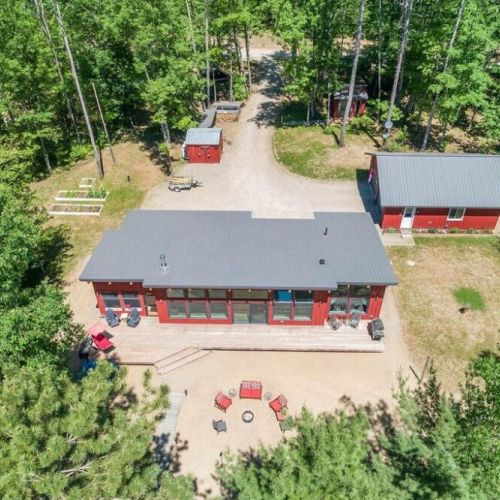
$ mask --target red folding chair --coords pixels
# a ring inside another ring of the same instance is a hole
[[[287,400],[284,395],[281,394],[278,396],[273,400],[269,402],[269,406],[274,412],[278,421],[280,422],[285,420],[285,416],[283,410],[287,409]]]
[[[104,334],[106,333],[106,328],[103,324],[98,322],[87,330],[92,339],[95,346],[100,350],[104,352],[115,346]]]
[[[232,399],[227,396],[221,392],[220,392],[216,395],[215,400],[215,402],[214,406],[224,412],[226,412],[226,411],[232,403]]]

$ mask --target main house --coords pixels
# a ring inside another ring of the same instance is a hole
[[[500,215],[500,156],[490,155],[462,154],[385,153],[377,153],[372,155],[370,170],[370,181],[380,209],[382,229],[421,230],[476,230],[489,231],[494,230]]]
[[[135,307],[144,315],[157,316],[160,323],[265,323],[273,325],[322,325],[329,315],[346,316],[359,310],[366,319],[379,317],[386,287],[398,283],[382,243],[369,215],[365,213],[316,213],[314,219],[253,219],[250,212],[212,211],[157,211],[137,210],[129,213],[120,228],[106,232],[79,278],[92,283],[100,313],[104,315],[107,308],[123,312]]]

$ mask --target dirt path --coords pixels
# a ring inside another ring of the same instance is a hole
[[[179,193],[169,192],[167,183],[154,188],[145,199],[142,208],[147,209],[251,210],[256,217],[290,217],[305,218],[312,217],[314,211],[362,211],[374,208],[369,186],[351,181],[320,181],[306,178],[291,173],[276,162],[272,147],[273,125],[279,103],[279,76],[276,62],[264,51],[261,58],[256,89],[244,107],[238,123],[224,127],[225,147],[221,165],[188,164],[178,172],[183,175],[192,175],[204,183],[201,188]]]

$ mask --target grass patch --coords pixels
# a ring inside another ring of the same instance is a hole
[[[388,251],[400,283],[395,289],[403,324],[403,333],[415,363],[422,367],[427,355],[431,356],[447,388],[452,389],[460,382],[465,367],[470,359],[478,355],[481,351],[494,349],[498,341],[498,326],[500,322],[500,246],[496,237],[463,236],[459,237],[417,237],[415,247],[389,247]],[[465,303],[472,305],[469,314],[464,315],[458,310]],[[407,260],[413,260],[416,266],[407,266]]]
[[[467,305],[473,310],[479,310],[481,311],[485,309],[485,303],[479,291],[473,288],[465,287],[460,287],[462,288],[454,289],[453,293],[459,305],[463,306]]]
[[[325,132],[324,126],[298,126],[296,127],[283,127],[276,130],[273,137],[273,146],[277,161],[294,173],[312,178],[323,179],[357,180],[360,170],[368,170],[369,160],[364,152],[375,151],[373,143],[367,135],[348,135],[345,148],[339,148],[333,134]]]
[[[72,279],[71,273],[75,270],[75,266],[92,251],[99,241],[104,231],[118,227],[126,213],[131,209],[139,208],[147,192],[154,186],[165,181],[165,177],[157,166],[152,163],[146,150],[137,143],[128,142],[117,144],[113,147],[117,161],[117,165],[112,165],[107,150],[103,151],[103,156],[105,168],[105,178],[102,186],[110,193],[99,217],[76,217],[67,216],[63,218],[54,217],[50,223],[56,225],[62,225],[66,228],[71,248],[69,257],[66,261],[63,270],[67,279]],[[59,190],[66,189],[73,190],[77,189],[80,179],[84,177],[96,177],[95,165],[93,159],[88,159],[79,162],[70,168],[61,169],[54,172],[50,177],[39,182],[33,183],[32,187],[37,194],[42,204],[47,208],[53,201],[54,197]],[[97,181],[97,188],[101,183]]]

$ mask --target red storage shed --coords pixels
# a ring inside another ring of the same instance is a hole
[[[377,153],[372,156],[370,170],[370,180],[381,214],[381,229],[397,229],[405,233],[413,230],[428,231],[437,230],[454,232],[471,230],[488,231],[494,230],[498,222],[500,214],[500,155],[400,153]]]
[[[222,129],[218,128],[190,128],[187,132],[184,144],[184,154],[189,163],[220,163],[223,149],[223,144]]]
[[[368,99],[367,85],[357,84],[354,89],[353,97],[349,117],[360,116],[364,114],[366,110],[366,103]],[[347,102],[349,90],[349,86],[345,86],[342,90],[334,93],[331,103],[331,115],[332,119],[342,119],[344,114],[345,108]]]

